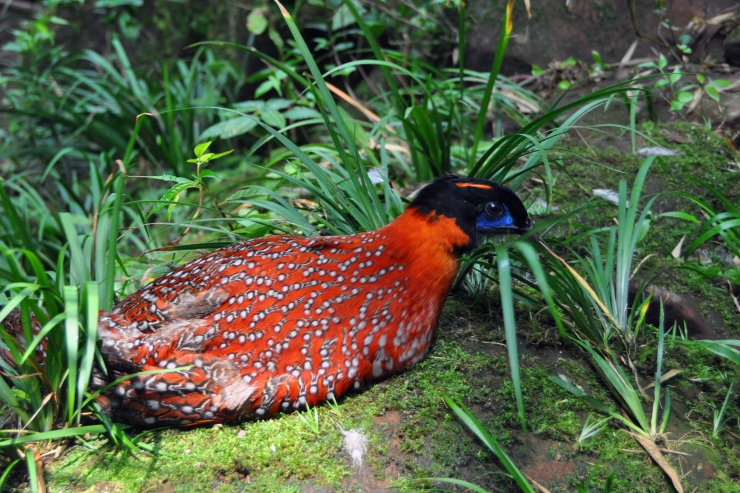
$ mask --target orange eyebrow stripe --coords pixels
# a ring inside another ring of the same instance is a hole
[[[487,185],[483,184],[467,183],[458,183],[455,185],[461,188],[472,188],[491,189],[491,187]]]

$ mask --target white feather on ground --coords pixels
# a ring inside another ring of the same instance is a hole
[[[358,468],[363,465],[363,460],[367,447],[368,439],[362,432],[354,429],[345,431],[346,430],[339,428],[344,437],[344,449],[351,458],[354,466]]]
[[[593,195],[616,205],[620,204],[619,203],[619,193],[613,190],[609,189],[593,189],[592,191]],[[629,201],[627,201],[627,206],[629,206]]]
[[[663,147],[645,147],[647,148],[642,148],[637,151],[637,154],[642,157],[653,156],[676,156],[681,155],[681,153],[673,150],[667,149]]]

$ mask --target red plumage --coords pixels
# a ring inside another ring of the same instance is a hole
[[[252,415],[265,416],[275,412],[318,403],[394,373],[424,357],[430,345],[442,305],[457,272],[457,256],[453,251],[471,240],[448,218],[428,219],[412,209],[386,227],[373,232],[337,237],[270,237],[243,242],[206,254],[164,276],[127,298],[99,319],[104,355],[140,366],[139,371],[195,365],[193,369],[143,376],[119,387],[111,405],[150,424],[173,420],[178,423],[234,420]],[[414,241],[409,241],[407,231],[415,231]]]

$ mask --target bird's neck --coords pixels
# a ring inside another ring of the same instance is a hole
[[[394,265],[404,266],[402,271],[396,269],[395,274],[404,277],[400,280],[410,288],[400,301],[404,306],[404,312],[408,312],[409,319],[417,321],[426,330],[435,330],[444,303],[458,273],[460,253],[471,241],[470,237],[461,230],[453,219],[438,215],[434,212],[423,214],[412,206],[394,221],[379,231],[387,247],[384,251]]]
[[[397,247],[397,251],[412,251],[421,258],[430,255],[444,257],[456,263],[463,251],[467,250],[474,240],[460,228],[454,219],[438,214],[433,211],[424,214],[412,205],[406,211],[383,229],[387,233],[388,241],[394,243]]]
[[[419,289],[436,291],[446,295],[458,271],[461,252],[466,250],[472,239],[458,227],[455,220],[432,212],[423,214],[412,206],[394,221],[381,230],[386,238],[391,253],[403,263],[410,266],[412,275],[419,278],[414,280]]]

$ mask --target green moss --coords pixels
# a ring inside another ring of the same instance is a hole
[[[80,447],[74,449],[49,470],[49,482],[59,487],[86,489],[103,482],[120,485],[124,491],[158,491],[163,483],[168,483],[175,491],[277,491],[293,482],[310,478],[320,485],[336,485],[350,472],[344,460],[326,460],[340,455],[341,433],[326,420],[328,409],[322,408],[320,412],[324,419],[322,432],[317,438],[295,415],[283,416],[278,419],[247,423],[241,426],[202,428],[187,430],[168,430],[148,441],[162,453],[162,457],[134,456],[128,455],[101,442],[95,442],[91,450]],[[250,482],[244,486],[247,476]]]

